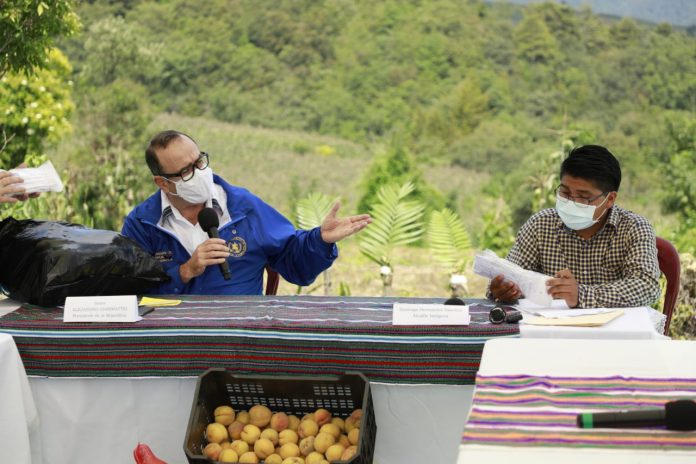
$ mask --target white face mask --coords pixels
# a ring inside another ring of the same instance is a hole
[[[556,210],[563,223],[569,228],[573,230],[583,230],[592,226],[598,222],[601,217],[595,220],[594,215],[597,208],[606,202],[607,198],[599,205],[582,205],[570,200],[561,199],[557,196],[556,205]]]
[[[180,180],[176,181],[166,180],[176,185],[177,193],[169,192],[169,194],[176,196],[191,204],[199,204],[207,202],[211,198],[211,194],[213,185],[213,176],[212,169],[208,167],[202,170],[196,169],[193,178],[187,181]]]

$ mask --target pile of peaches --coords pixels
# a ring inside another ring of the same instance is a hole
[[[357,446],[359,442],[362,410],[358,409],[354,411],[346,418],[333,417],[328,410],[321,408],[301,418],[281,412],[272,412],[267,406],[255,405],[247,411],[235,412],[231,406],[219,406],[214,411],[215,421],[206,427],[205,436],[207,443],[202,453],[213,461],[221,463],[305,464],[327,464],[351,459],[357,452]]]

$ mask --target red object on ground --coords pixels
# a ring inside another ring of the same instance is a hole
[[[136,464],[167,464],[166,462],[156,457],[148,445],[139,443],[133,452]]]

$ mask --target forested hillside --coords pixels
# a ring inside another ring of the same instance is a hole
[[[257,193],[294,220],[299,200],[313,192],[343,198],[349,212],[370,210],[380,186],[413,182],[412,198],[425,204],[424,225],[445,206],[459,215],[474,248],[490,248],[505,254],[519,225],[535,210],[553,205],[558,165],[571,146],[592,142],[605,145],[621,159],[624,175],[618,202],[652,219],[659,234],[672,240],[682,252],[696,252],[696,39],[682,29],[596,15],[589,8],[574,9],[556,2],[526,6],[477,0],[179,0],[157,1],[127,0],[59,1],[51,6],[39,2],[35,15],[52,18],[53,34],[66,34],[32,74],[3,66],[0,84],[0,165],[37,164],[48,155],[63,172],[66,192],[5,208],[3,215],[66,220],[100,228],[119,229],[125,214],[154,190],[141,154],[151,134],[167,127],[190,132],[211,155],[214,168],[232,181]],[[411,260],[411,246],[406,253],[414,269],[433,279],[429,251]],[[401,294],[427,294],[421,276]],[[11,10],[0,4],[0,21],[12,21]],[[32,37],[16,49],[31,53]],[[361,261],[351,251],[345,269]],[[414,245],[428,247],[426,235]]]
[[[624,197],[634,208],[659,216],[662,202],[675,209],[675,192],[662,191],[674,182],[663,182],[676,152],[693,148],[693,116],[696,105],[696,39],[665,25],[649,27],[628,19],[607,22],[585,9],[579,13],[564,5],[544,4],[528,7],[455,0],[413,1],[233,1],[223,0],[149,2],[89,2],[79,10],[84,31],[62,45],[73,66],[77,92],[89,92],[89,87],[137,96],[133,104],[153,112],[164,111],[250,125],[332,135],[369,146],[378,143],[413,155],[419,165],[452,165],[493,174],[488,197],[505,196],[517,225],[537,206],[545,204],[546,176],[556,163],[550,156],[564,143],[596,142],[607,145],[622,159],[627,176]],[[434,185],[444,200],[462,210],[466,201],[445,185]],[[671,173],[680,176],[681,167]]]

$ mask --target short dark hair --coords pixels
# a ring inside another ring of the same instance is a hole
[[[621,181],[621,170],[619,162],[611,152],[605,147],[598,145],[584,145],[572,149],[568,156],[562,163],[560,170],[560,177],[568,175],[589,181],[603,192],[618,191]]]
[[[158,176],[162,174],[162,169],[156,154],[156,149],[164,149],[174,140],[183,137],[185,137],[197,144],[193,138],[182,132],[174,130],[165,130],[155,135],[150,141],[145,153],[146,162],[152,174]]]

